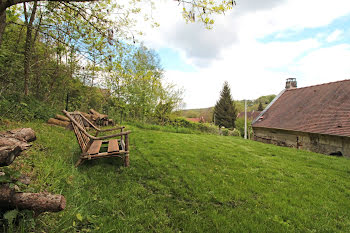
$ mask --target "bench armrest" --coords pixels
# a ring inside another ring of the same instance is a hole
[[[127,135],[131,133],[131,131],[126,131],[124,132],[123,132],[111,135],[96,137],[92,137],[92,139],[97,140],[101,140],[111,138],[120,136]]]
[[[105,132],[118,130],[126,128],[123,126],[122,127],[118,127],[109,129],[100,129],[97,131],[101,132]]]

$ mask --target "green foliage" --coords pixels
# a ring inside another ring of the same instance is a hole
[[[236,121],[236,127],[237,131],[239,131],[241,136],[244,137],[245,120],[244,118],[237,118]],[[249,138],[251,138],[251,137],[253,133],[252,127],[251,124],[252,122],[251,121],[247,119],[247,133]]]
[[[71,5],[48,2],[42,10],[46,12],[51,12],[52,16],[43,15],[40,23],[56,26],[48,28],[47,34],[42,35],[40,25],[36,25],[38,28],[35,42],[33,46],[31,57],[32,62],[28,85],[29,95],[24,95],[24,82],[22,78],[17,78],[23,76],[23,54],[25,38],[25,28],[18,25],[24,22],[17,18],[18,24],[10,24],[5,33],[3,43],[0,49],[0,105],[2,110],[0,116],[18,120],[46,120],[66,108],[70,111],[78,110],[87,111],[91,108],[108,115],[121,123],[124,119],[145,120],[154,117],[156,106],[160,103],[169,103],[170,111],[177,109],[181,101],[182,92],[173,85],[163,84],[163,73],[158,55],[144,46],[128,45],[120,42],[117,46],[112,45],[102,37],[96,37],[86,38],[86,34],[93,33],[92,29],[78,17],[67,24],[65,20],[70,19],[72,15],[67,13],[74,12],[73,8],[79,5]],[[88,58],[83,55],[79,46],[92,46]],[[61,35],[63,29],[72,33]],[[81,31],[72,34],[79,26]],[[97,15],[97,7],[93,13]],[[61,17],[57,22],[53,19]],[[70,44],[75,41],[78,45]],[[95,44],[101,39],[101,43]],[[60,41],[55,40],[59,37]],[[98,58],[102,60],[93,59]]]
[[[177,114],[183,117],[188,118],[198,118],[203,117],[205,122],[213,122],[213,116],[214,108],[212,107],[209,108],[195,109],[181,110],[177,112]]]
[[[161,102],[156,106],[154,115],[158,122],[162,125],[164,125],[168,120],[169,122],[170,118],[173,108],[172,107],[172,103],[170,102],[165,103]]]
[[[247,111],[261,111],[264,109],[265,109],[268,104],[277,96],[273,94],[273,95],[262,96],[254,100],[247,100]],[[244,110],[244,104],[245,100],[238,100],[240,101],[235,101],[235,104],[238,111],[236,112],[243,112]],[[261,110],[258,109],[263,109]]]
[[[187,22],[194,22],[198,21],[203,23],[209,29],[213,28],[214,20],[213,16],[219,14],[224,14],[228,11],[232,9],[236,4],[236,2],[232,0],[210,0],[190,1],[180,0],[177,2],[182,3],[183,12],[183,16]]]
[[[184,118],[180,117],[170,117],[166,123],[162,126],[154,124],[150,124],[142,122],[133,122],[128,124],[130,124],[140,128],[151,130],[155,130],[169,132],[177,133],[194,134],[200,134],[204,133],[213,134],[219,134],[219,131],[217,127],[211,124],[207,123],[196,123],[188,121]],[[160,122],[155,122],[158,123]]]
[[[230,92],[230,88],[227,82],[228,81],[225,81],[223,87],[223,88],[220,94],[220,98],[217,102],[214,108],[215,124],[219,126],[219,127],[223,126],[227,128],[235,128],[235,121],[237,114],[237,113],[234,102],[233,103],[232,97]]]
[[[20,121],[41,120],[46,120],[55,115],[57,111],[47,104],[43,102],[39,101],[34,98],[22,98],[16,94],[11,96],[0,96],[0,109],[3,109],[0,113],[0,117],[8,118]]]

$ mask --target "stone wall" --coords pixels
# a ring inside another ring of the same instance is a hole
[[[262,142],[276,145],[281,146],[290,147],[312,151],[319,153],[330,155],[330,154],[339,153],[339,152],[344,156],[350,157],[350,137],[335,136],[319,134],[290,131],[284,130],[263,128],[257,127],[253,127],[254,135],[254,140]]]

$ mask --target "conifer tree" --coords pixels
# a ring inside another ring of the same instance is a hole
[[[220,94],[220,98],[217,102],[214,108],[214,110],[215,124],[219,126],[223,126],[226,128],[235,128],[235,123],[237,112],[231,94],[230,88],[227,81],[225,81],[223,87],[223,88]]]
[[[259,102],[258,111],[263,111],[264,109],[261,102]]]

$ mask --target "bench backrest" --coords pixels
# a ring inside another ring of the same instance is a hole
[[[90,137],[85,134],[82,130],[82,129],[86,131],[87,133],[87,130],[84,124],[84,120],[82,114],[79,112],[69,112],[63,111],[66,116],[70,119],[73,129],[82,152],[86,152],[89,148],[91,144],[91,140]]]

